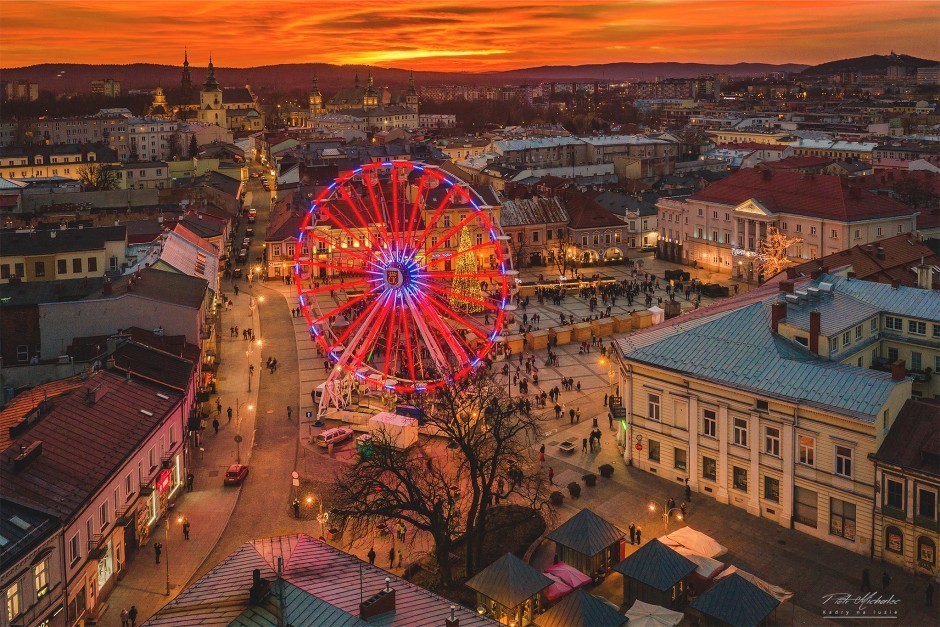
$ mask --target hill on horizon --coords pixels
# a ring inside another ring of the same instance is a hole
[[[901,66],[910,71],[920,67],[934,66],[940,64],[940,62],[906,55],[900,55],[892,53],[887,55],[870,55],[859,57],[832,61],[805,68],[800,74],[810,76],[822,76],[845,72],[861,72],[865,74],[883,74],[887,72],[887,68],[893,66]]]
[[[757,63],[741,63],[729,65],[669,62],[663,63],[625,63],[567,66],[545,66],[496,72],[475,73],[415,71],[415,81],[420,85],[456,84],[463,85],[500,85],[508,82],[566,80],[592,81],[665,78],[688,78],[711,73],[727,73],[734,76],[753,76],[774,72],[798,72],[807,66],[796,64],[777,65]],[[352,85],[357,71],[363,85],[370,70],[377,85],[400,89],[408,85],[409,71],[405,69],[386,68],[364,65],[337,65],[322,63],[268,65],[248,68],[215,67],[216,78],[222,86],[239,87],[249,84],[256,89],[268,92],[308,91],[314,74],[318,76],[320,90],[329,93]],[[121,82],[122,91],[160,87],[172,89],[180,85],[181,66],[141,63],[124,65],[112,64],[93,65],[85,64],[49,63],[16,68],[0,69],[0,78],[7,80],[27,79],[38,83],[40,90],[49,90],[56,94],[89,92],[91,81],[111,77]],[[206,71],[204,66],[190,65],[193,84],[198,85],[205,81]]]

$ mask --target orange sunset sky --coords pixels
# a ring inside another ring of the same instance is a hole
[[[891,51],[936,59],[940,53],[940,0],[646,0],[602,1],[410,0],[367,2],[340,0],[270,1],[167,1],[79,0],[54,2],[0,0],[0,68],[51,62],[98,63],[149,62],[179,65],[184,44],[194,65],[203,65],[211,50],[218,66],[241,67],[281,63],[318,62],[454,71],[485,71],[553,64],[676,61],[715,63],[754,62],[813,64],[836,59]]]

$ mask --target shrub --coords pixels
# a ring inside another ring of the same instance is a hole
[[[602,477],[607,478],[613,477],[614,470],[613,466],[609,464],[604,464],[599,467],[599,471]]]
[[[563,493],[559,491],[553,491],[550,495],[550,501],[553,506],[559,506],[563,503],[564,497]]]
[[[568,484],[567,488],[572,498],[579,498],[581,491],[581,487],[579,483],[575,482],[572,482]]]
[[[585,483],[589,487],[595,487],[597,479],[597,475],[593,473],[589,473],[582,476]]]

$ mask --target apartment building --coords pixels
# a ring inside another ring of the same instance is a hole
[[[189,386],[193,363],[158,351],[147,351],[146,363],[168,369],[159,378],[175,377],[181,387],[153,382],[153,371],[138,379],[128,364],[44,385],[16,398],[0,413],[0,445],[7,460],[0,468],[0,497],[49,513],[61,527],[62,547],[53,554],[58,561],[66,595],[63,625],[96,620],[130,555],[144,545],[155,526],[184,485],[187,463],[186,434],[194,391]],[[42,588],[53,581],[51,572],[39,577],[34,569],[5,581],[6,617],[13,626],[25,623],[20,616]],[[21,614],[11,616],[11,600],[22,599]],[[107,438],[89,438],[88,432],[107,434]]]
[[[62,612],[64,595],[62,554],[63,550],[61,526],[57,519],[40,509],[27,507],[0,497],[0,524],[5,542],[0,547],[0,600],[2,607],[0,614],[0,626],[21,625],[27,627],[50,625],[53,617]]]
[[[125,260],[127,245],[127,230],[125,226],[99,227],[20,232],[4,231],[0,234],[0,283],[56,281],[66,279],[102,277],[108,271],[118,271]]]
[[[119,165],[119,158],[116,152],[104,144],[59,144],[21,147],[11,146],[0,148],[0,177],[11,179],[23,179],[59,177],[79,180],[81,168],[96,163],[113,166]]]
[[[172,186],[170,175],[170,165],[164,161],[145,161],[128,163],[116,171],[119,189],[156,189],[168,188]],[[184,162],[191,165],[193,161],[188,161]]]
[[[872,367],[873,354],[891,345],[893,318],[939,321],[940,294],[922,290],[890,287],[826,274],[795,286],[789,282],[764,287],[620,340],[620,388],[626,415],[617,435],[626,463],[689,487],[697,492],[866,556],[875,537],[876,472],[871,456],[878,450],[912,391],[912,380],[897,360],[888,373]],[[860,364],[832,346],[846,332],[864,354]]]
[[[536,197],[531,199],[508,200],[503,202],[500,218],[503,234],[509,237],[514,266],[518,269],[523,267],[553,265],[557,256],[564,253],[568,215],[561,201],[557,198]]]
[[[797,263],[832,254],[856,245],[869,243],[894,235],[915,231],[917,211],[891,198],[878,195],[852,185],[842,177],[746,168],[684,199],[661,199],[657,204],[659,212],[659,253],[662,258],[718,271],[742,281],[754,281],[770,277],[760,277],[759,256],[769,228],[775,227],[788,236],[802,240],[789,247],[789,258]]]
[[[172,147],[171,142],[178,129],[178,121],[152,117],[128,117],[127,122],[127,130],[130,158],[133,160],[148,161],[165,160],[171,157]]]

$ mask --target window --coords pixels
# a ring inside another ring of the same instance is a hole
[[[838,350],[839,346],[839,341],[838,336],[833,336],[830,340],[830,349],[832,352],[836,352]]]
[[[49,590],[49,560],[47,559],[35,565],[33,570],[35,591],[36,591],[37,599],[41,598],[47,594]]]
[[[148,452],[149,467],[151,471],[156,467],[156,459],[155,448],[151,447]]]
[[[648,457],[650,461],[660,462],[660,442],[653,440],[649,440],[649,453]]]
[[[73,258],[72,263],[72,273],[82,273],[82,260],[79,258]]]
[[[917,501],[916,512],[917,516],[931,521],[936,520],[937,512],[937,494],[935,491],[922,488],[919,488],[917,492]]]
[[[708,437],[717,438],[717,425],[716,412],[712,410],[703,410],[703,434]]]
[[[884,506],[903,512],[905,511],[904,498],[904,485],[902,481],[886,477],[884,491]]]
[[[23,592],[19,580],[9,586],[6,591],[6,604],[8,621],[12,623],[15,618],[20,615],[23,609],[23,602],[22,598]]]
[[[133,488],[132,478],[132,474],[128,473],[125,477],[125,499],[129,501],[134,494],[136,492]]]
[[[734,418],[733,423],[733,438],[734,444],[744,447],[748,447],[748,423],[746,419],[742,418]]]
[[[110,521],[109,505],[108,501],[104,501],[101,505],[99,509],[99,518],[101,530],[104,530],[108,525]]]
[[[660,395],[650,393],[648,396],[648,416],[651,420],[660,421]]]
[[[908,329],[909,333],[919,335],[926,335],[926,324],[927,323],[913,320],[908,320]]]
[[[735,489],[747,492],[747,470],[736,466],[733,466],[733,486]]]
[[[904,225],[900,224],[898,225],[897,226],[897,232],[899,233],[903,233],[903,226]]]
[[[10,264],[2,264],[0,267],[0,279],[10,279]]]
[[[847,331],[842,334],[842,341],[844,346],[846,346],[851,343],[851,332]]]
[[[781,226],[781,230],[783,231],[787,231],[788,230],[788,226],[787,222],[782,222]]]
[[[894,317],[890,316],[885,316],[885,326],[887,329],[901,331],[902,329],[902,322],[901,318]]]
[[[764,499],[779,503],[779,480],[768,476],[764,476]]]
[[[718,211],[713,211],[713,219],[718,219]]]
[[[911,369],[916,370],[922,370],[922,353],[916,351],[912,351],[910,357],[911,355]]]
[[[830,234],[831,239],[838,239],[838,233],[837,229],[832,229],[831,232],[831,236]]]
[[[817,525],[817,493],[813,491],[799,486],[795,486],[794,491],[794,517],[796,521],[815,528]]]
[[[894,553],[903,554],[903,535],[897,527],[893,526],[888,526],[885,530],[885,549]]]
[[[41,261],[37,261],[34,265],[34,273],[36,277],[45,277],[45,263]]]
[[[756,403],[756,409],[759,411],[769,411],[769,405],[768,401],[764,400],[757,400]]]
[[[863,329],[862,325],[857,325],[855,328],[855,339],[858,340],[862,338]]]
[[[61,275],[67,274],[67,261],[63,259],[59,259],[61,260],[57,260],[57,273]]]
[[[17,345],[16,349],[17,355],[17,361],[20,363],[24,363],[29,360],[29,356],[28,345]]]
[[[687,469],[687,450],[679,448],[674,448],[674,466],[675,468],[683,471]]]
[[[861,239],[861,231],[860,229],[856,229],[855,232],[855,239]]]
[[[899,356],[898,349],[894,347],[888,347],[886,351],[889,362],[892,363],[898,360]]]
[[[932,540],[925,536],[918,537],[917,546],[917,552],[916,556],[921,566],[930,569],[932,569],[935,563],[936,557],[936,545]]]
[[[74,565],[81,557],[79,534],[77,531],[69,541],[69,559],[70,565]]]
[[[883,228],[881,227],[877,227],[876,233],[878,237],[881,237],[883,234]]]
[[[814,437],[801,435],[799,438],[799,463],[811,466],[815,466],[815,441]]]
[[[796,232],[798,233],[802,233],[802,224],[798,224],[800,223],[796,224]]]
[[[703,457],[703,470],[702,474],[703,478],[713,481],[716,481],[717,477],[717,463],[715,459],[707,457]]]
[[[780,432],[779,428],[773,427],[765,427],[765,453],[778,457],[780,456]]]
[[[87,260],[87,267],[89,272],[97,272],[97,258],[93,257],[89,257]]]
[[[816,235],[817,233],[817,227],[813,226],[814,227],[810,227],[810,234],[812,235]]]
[[[532,233],[532,239],[533,243],[538,243],[539,241],[539,233],[540,232],[536,231]]]
[[[934,339],[940,339],[940,325],[936,324],[932,324],[932,335]]]
[[[872,332],[876,332],[878,327],[878,325],[877,318],[874,318],[870,320],[870,331]]]
[[[850,540],[855,540],[856,534],[856,508],[854,504],[834,498],[830,498],[830,534]]]

